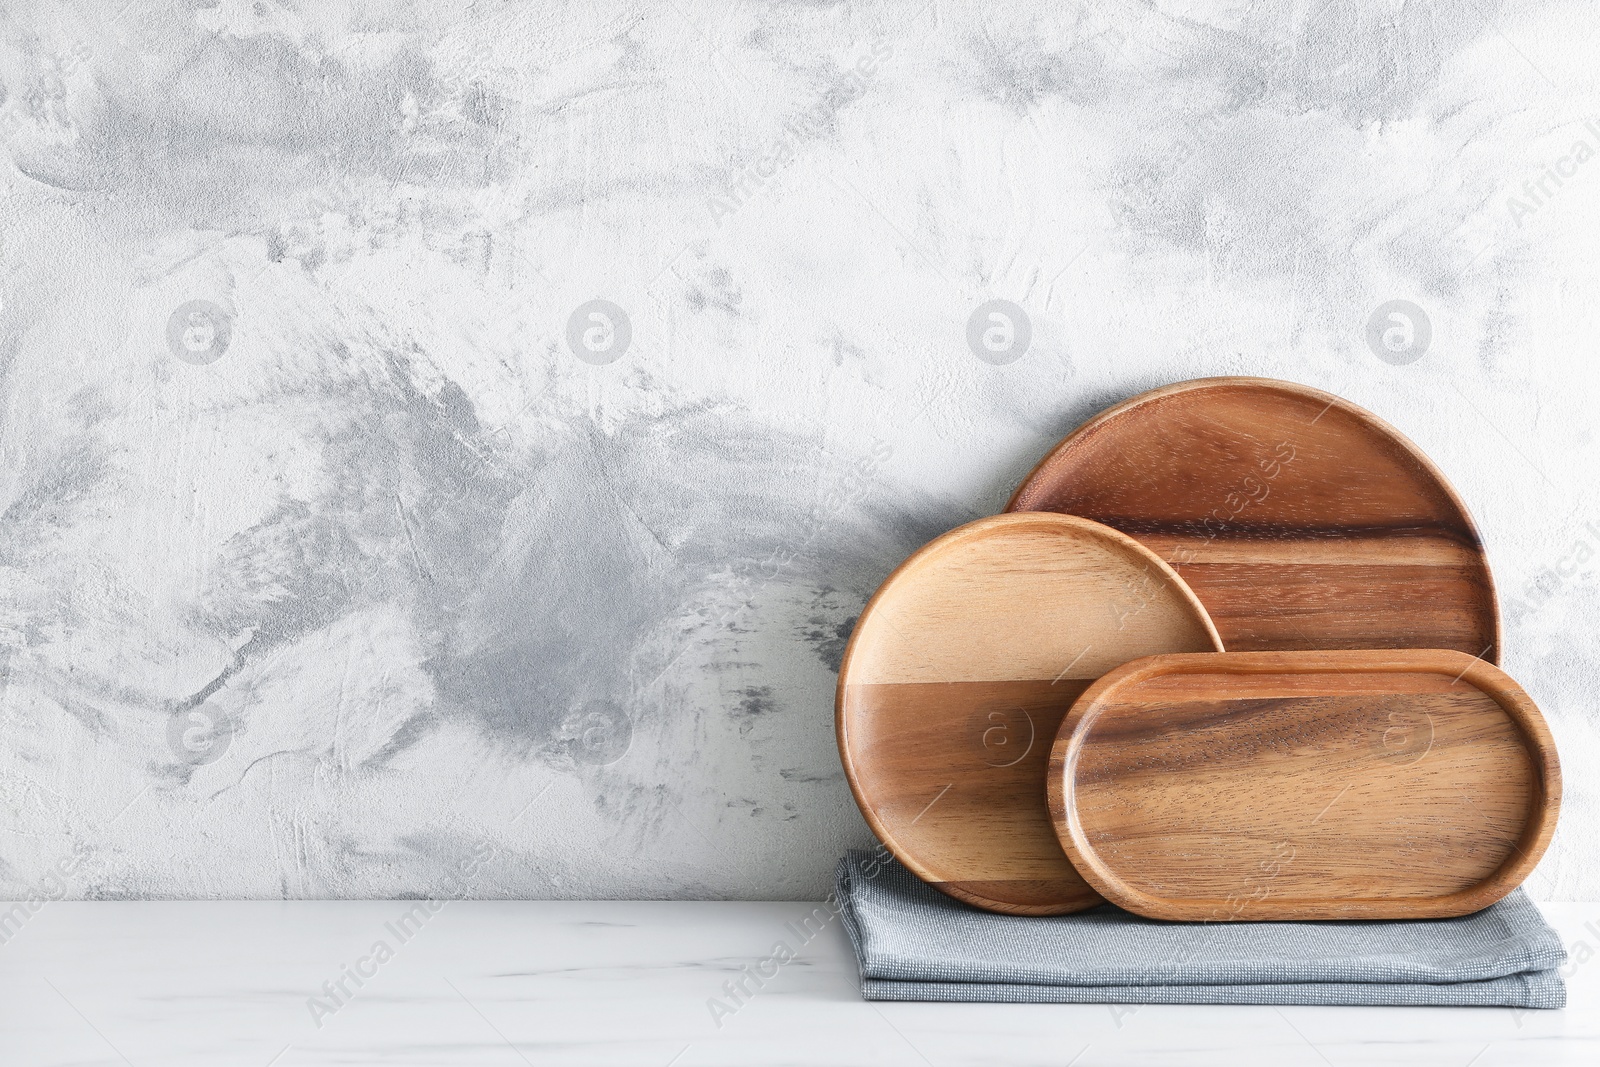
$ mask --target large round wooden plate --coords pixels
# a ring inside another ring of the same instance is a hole
[[[1055,741],[1048,779],[1051,808],[1062,844],[1085,879],[1114,904],[1149,918],[1172,920],[1386,920],[1457,916],[1480,910],[1511,892],[1533,870],[1552,838],[1560,805],[1561,777],[1553,738],[1529,696],[1498,668],[1454,650],[1346,650],[1158,656],[1126,664],[1095,683],[1075,705]]]
[[[920,549],[888,578],[863,611],[842,661],[835,719],[842,762],[860,808],[881,841],[915,874],[953,897],[990,910],[1019,914],[1058,914],[1094,906],[1101,899],[1074,870],[1054,834],[1046,797],[1046,770],[1051,746],[1065,713],[1093,680],[1128,660],[1157,653],[1219,651],[1222,645],[1198,600],[1166,564],[1132,539],[1089,520],[1045,513],[995,516],[963,526]]]
[[[1172,565],[1203,602],[1229,651],[1382,648],[1449,648],[1498,663],[1501,648],[1496,598],[1482,543],[1467,510],[1444,478],[1418,448],[1374,415],[1333,395],[1296,384],[1260,378],[1214,378],[1186,382],[1141,394],[1100,414],[1064,439],[1021,484],[1006,510],[1056,512],[1090,517],[1135,537]]]

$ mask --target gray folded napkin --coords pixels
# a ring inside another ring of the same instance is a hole
[[[851,851],[836,871],[836,901],[858,959],[865,999],[999,1002],[1505,1006],[1560,1009],[1565,1003],[1565,985],[1556,969],[1567,957],[1559,939],[1521,889],[1476,914],[1450,920],[1184,923],[1144,919],[1109,905],[1067,916],[1023,917],[989,913],[966,906],[927,886],[885,852]]]

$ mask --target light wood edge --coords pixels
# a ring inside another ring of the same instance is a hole
[[[1488,565],[1483,539],[1471,512],[1451,482],[1424,451],[1396,428],[1377,415],[1337,395],[1294,382],[1257,376],[1218,376],[1188,380],[1145,391],[1112,406],[1085,421],[1059,441],[1023,478],[1008,500],[1004,511],[1009,514],[1018,511],[1024,493],[1039,475],[1058,462],[1058,458],[1078,439],[1096,432],[1110,421],[1142,405],[1181,393],[1225,386],[1251,386],[1278,391],[1338,408],[1392,439],[1408,452],[1434,479],[1457,510],[1484,561],[1484,577],[1489,596],[1493,622],[1490,648],[1480,655],[1494,665],[1499,663],[1503,647],[1503,628],[1498,592]]]
[[[1524,881],[1545,853],[1555,831],[1562,795],[1561,771],[1554,739],[1541,712],[1522,688],[1495,665],[1452,649],[1386,650],[1282,651],[1158,655],[1134,660],[1106,674],[1081,695],[1065,717],[1052,748],[1046,785],[1053,828],[1080,875],[1112,904],[1149,919],[1214,920],[1223,900],[1183,902],[1146,894],[1122,881],[1105,866],[1084,834],[1066,786],[1089,728],[1115,690],[1161,673],[1209,673],[1222,668],[1249,673],[1344,670],[1444,673],[1465,681],[1496,700],[1521,731],[1537,778],[1531,816],[1510,858],[1488,878],[1472,888],[1430,900],[1415,901],[1371,899],[1308,906],[1269,898],[1253,903],[1240,920],[1390,919],[1455,917],[1476,912],[1502,899]]]
[[[1151,550],[1126,534],[1088,519],[1051,512],[1020,512],[986,517],[963,525],[925,544],[900,564],[879,586],[858,617],[841,661],[836,689],[835,726],[841,762],[853,796],[862,815],[880,842],[922,881],[959,900],[984,909],[1007,914],[1028,915],[1066,914],[1091,908],[1102,902],[1099,896],[1058,906],[1024,905],[989,899],[947,884],[906,853],[864,798],[851,756],[846,710],[846,698],[851,666],[863,628],[896,581],[936,555],[1001,525],[1023,528],[1031,523],[1018,521],[1023,516],[1042,526],[1102,537],[1154,567],[1170,581],[1203,624],[1210,639],[1220,653],[1224,645],[1204,605],[1172,567]]]

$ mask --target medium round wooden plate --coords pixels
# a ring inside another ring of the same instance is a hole
[[[1230,651],[1375,648],[1450,648],[1498,663],[1501,635],[1495,593],[1482,543],[1468,512],[1446,480],[1417,447],[1374,415],[1329,393],[1272,379],[1235,377],[1193,380],[1141,394],[1100,414],[1069,435],[1031,472],[1010,500],[1007,511],[1047,511],[1086,516],[1133,535],[1174,567],[1202,601]]]
[[[964,526],[924,546],[889,577],[862,612],[842,661],[837,698],[836,728],[843,765],[861,811],[879,838],[916,875],[955,898],[991,910],[1019,914],[1059,914],[1093,906],[1101,900],[1073,869],[1055,837],[1046,801],[1045,776],[1051,743],[1066,711],[1092,680],[1130,659],[1162,652],[1219,651],[1221,644],[1199,601],[1168,566],[1134,540],[1089,520],[1047,513],[993,516]]]
[[[1562,783],[1555,746],[1544,720],[1526,693],[1498,668],[1451,649],[1161,655],[1126,664],[1097,681],[1073,707],[1053,746],[1047,790],[1058,837],[1080,873],[1112,903],[1148,918],[1179,920],[1407,919],[1464,915],[1494,903],[1521,883],[1541,858],[1555,829]]]

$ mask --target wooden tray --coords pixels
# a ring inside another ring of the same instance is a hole
[[[1021,484],[1007,511],[1050,511],[1086,516],[1130,534],[1168,560],[1201,599],[1230,651],[1365,648],[1452,648],[1498,663],[1501,637],[1494,589],[1480,538],[1465,507],[1440,473],[1416,447],[1377,417],[1331,394],[1295,384],[1259,378],[1213,378],[1187,382],[1141,394],[1090,420],[1061,442]]]
[[[923,547],[888,578],[863,611],[842,661],[837,698],[837,732],[842,762],[860,808],[880,840],[917,875],[955,898],[988,909],[1018,914],[1053,914],[1079,910],[1101,902],[1071,866],[1055,838],[1044,792],[1049,748],[1066,710],[1096,677],[1130,659],[1159,652],[1220,650],[1221,644],[1197,599],[1160,559],[1131,539],[1089,520],[1055,515],[1001,515],[968,524]]]
[[[1143,916],[1175,920],[1394,919],[1464,915],[1490,905],[1521,883],[1545,851],[1556,824],[1562,786],[1554,743],[1539,711],[1515,682],[1494,666],[1449,649],[1156,656],[1127,664],[1096,682],[1073,707],[1054,744],[1047,788],[1057,834],[1079,871],[1107,900]]]

